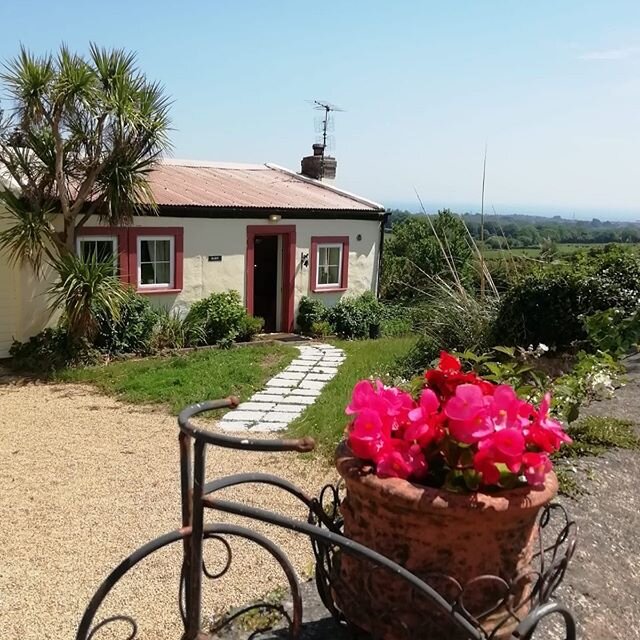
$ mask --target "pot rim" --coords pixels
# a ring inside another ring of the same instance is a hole
[[[489,494],[481,492],[457,493],[441,488],[429,487],[398,478],[380,478],[373,471],[371,463],[355,456],[344,439],[338,445],[335,457],[336,468],[347,485],[375,492],[396,506],[413,510],[426,511],[449,509],[489,510],[500,512],[511,510],[537,510],[552,500],[558,492],[558,482],[556,474],[552,471],[547,474],[543,487],[526,486],[514,489],[504,490]]]

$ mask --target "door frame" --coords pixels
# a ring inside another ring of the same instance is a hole
[[[296,254],[296,225],[247,225],[247,243],[245,263],[246,295],[245,302],[248,313],[253,315],[254,307],[254,262],[255,240],[256,236],[269,235],[282,235],[282,289],[281,331],[289,332],[293,331],[294,323],[295,262]]]

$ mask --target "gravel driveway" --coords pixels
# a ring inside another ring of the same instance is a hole
[[[0,638],[27,640],[64,640],[73,638],[79,618],[98,584],[122,558],[149,540],[180,525],[177,429],[175,418],[155,408],[126,405],[86,387],[67,385],[0,386],[0,549]],[[128,613],[140,623],[139,638],[172,639],[179,637],[181,627],[176,605],[181,548],[177,546],[158,553],[137,567],[107,598],[105,612]],[[283,583],[282,575],[264,552],[239,541],[233,543],[234,561],[230,571],[223,579],[207,584],[204,611],[213,611],[242,603]],[[260,454],[212,449],[208,459],[208,479],[242,470],[266,470],[289,478],[313,494],[334,475],[320,462],[302,460],[294,454]],[[242,495],[249,502],[294,515],[305,516],[296,502],[270,488],[233,488],[234,496]],[[284,548],[300,573],[310,570],[312,557],[307,540],[290,533],[264,526],[270,537]],[[210,570],[216,569],[216,543],[212,541],[206,553]],[[128,637],[123,625],[113,633],[100,633],[95,639]]]

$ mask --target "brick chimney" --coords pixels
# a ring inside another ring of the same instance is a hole
[[[336,175],[337,162],[335,158],[330,156],[324,156],[325,148],[323,144],[317,143],[312,145],[313,151],[313,155],[304,157],[301,163],[301,174],[310,178],[318,180],[334,180]]]

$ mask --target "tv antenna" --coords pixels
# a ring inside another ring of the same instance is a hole
[[[345,110],[325,100],[308,100],[315,110],[322,111],[325,113],[316,122],[316,131],[320,134],[319,139],[323,147],[323,154],[328,145],[333,146],[333,137],[327,134],[334,132],[334,122],[332,112],[343,112]]]

